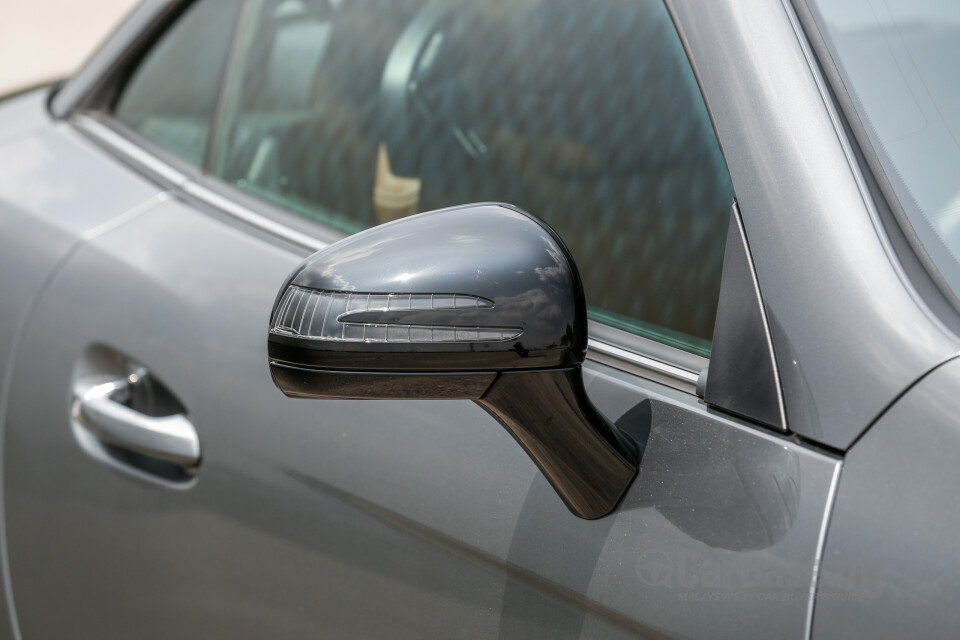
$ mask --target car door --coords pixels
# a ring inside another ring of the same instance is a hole
[[[4,450],[4,485],[9,567],[19,631],[23,637],[552,637],[805,637],[815,561],[838,459],[782,435],[782,419],[738,404],[742,418],[707,404],[694,392],[698,373],[709,364],[714,390],[737,371],[737,350],[720,359],[723,317],[757,303],[748,251],[719,149],[677,33],[661,2],[505,3],[472,9],[459,4],[252,2],[225,8],[213,0],[197,0],[145,44],[111,102],[83,108],[69,121],[94,145],[136,167],[146,184],[166,179],[183,186],[77,250],[45,288],[30,317],[13,371]],[[493,418],[469,401],[289,400],[272,385],[265,355],[268,320],[279,287],[300,261],[328,239],[419,210],[480,199],[509,201],[544,217],[568,243],[580,268],[593,322],[585,379],[591,401],[641,446],[640,472],[614,514],[590,522],[571,514],[530,459]],[[187,60],[224,29],[232,34],[215,116],[198,103]],[[125,439],[160,420],[175,420],[183,449],[146,449]],[[774,377],[761,373],[743,378],[777,394]],[[751,353],[770,354],[762,333],[745,332],[758,341]],[[741,315],[746,327],[763,313]]]

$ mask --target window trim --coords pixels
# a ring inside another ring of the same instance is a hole
[[[83,135],[138,173],[180,196],[201,203],[203,208],[210,209],[284,244],[305,257],[345,236],[332,233],[323,224],[300,217],[264,202],[217,178],[164,150],[122,123],[101,112],[87,113],[79,112],[67,121]],[[587,359],[692,395],[696,395],[696,384],[701,371],[709,365],[709,359],[590,320],[589,326]]]

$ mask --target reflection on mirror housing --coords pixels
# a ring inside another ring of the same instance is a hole
[[[294,271],[279,293],[272,313],[268,343],[271,373],[276,385],[288,396],[317,398],[472,399],[500,422],[525,449],[573,513],[592,520],[612,512],[637,472],[636,450],[632,442],[594,408],[586,396],[581,369],[587,346],[586,306],[579,275],[570,254],[555,233],[535,217],[506,204],[476,204],[420,214],[376,227],[345,239],[311,256]]]

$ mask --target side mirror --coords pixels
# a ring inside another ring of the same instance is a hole
[[[297,268],[280,291],[271,316],[268,344],[271,374],[276,385],[288,396],[317,398],[472,399],[499,421],[528,453],[574,515],[592,520],[612,512],[637,473],[636,446],[592,406],[585,392],[581,368],[587,345],[586,302],[575,263],[559,237],[540,220],[506,204],[476,204],[419,214],[364,231],[314,254]]]

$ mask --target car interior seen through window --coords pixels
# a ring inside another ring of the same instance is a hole
[[[143,136],[246,192],[346,234],[419,212],[473,202],[498,201],[516,205],[549,223],[566,243],[579,266],[591,319],[704,356],[709,356],[733,188],[698,87],[678,34],[661,0],[493,0],[481,3],[416,0],[248,0],[225,12],[222,0],[198,0],[146,56],[120,96],[115,116]]]

